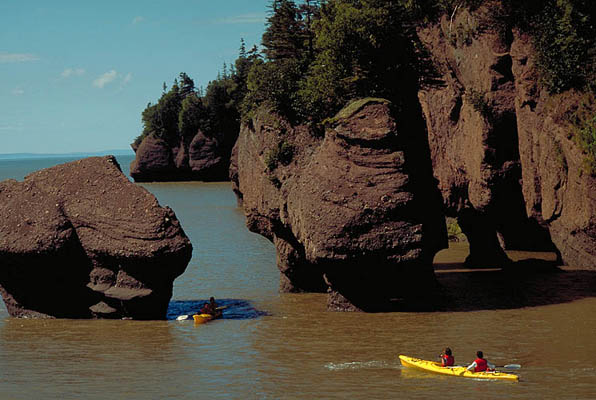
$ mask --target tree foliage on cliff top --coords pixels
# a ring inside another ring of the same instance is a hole
[[[248,120],[260,106],[273,110],[294,122],[317,123],[332,116],[351,100],[372,96],[388,98],[398,110],[414,98],[419,85],[434,78],[432,65],[424,48],[418,40],[415,30],[419,24],[434,21],[444,14],[450,16],[463,7],[474,9],[487,4],[494,11],[494,24],[509,29],[517,27],[533,35],[542,84],[553,94],[573,88],[583,90],[596,88],[596,46],[595,9],[590,0],[271,0],[266,30],[262,38],[263,56],[259,54],[256,46],[248,53],[242,44],[239,57],[231,68],[209,84],[205,95],[197,94],[191,79],[185,74],[153,105],[149,104],[143,113],[144,131],[137,141],[151,134],[173,143],[199,129],[210,135],[239,129],[239,119]],[[590,135],[582,135],[589,142],[584,148],[591,148]]]
[[[369,0],[328,0],[319,3],[309,0],[298,5],[292,0],[274,0],[271,4],[271,13],[263,40],[265,59],[253,65],[248,80],[248,91],[243,110],[249,113],[262,106],[269,107],[291,119],[301,121],[319,121],[335,113],[352,99],[370,96],[386,97],[399,106],[405,93],[411,94],[418,83],[421,55],[414,28],[401,1]]]
[[[210,81],[204,94],[194,86],[194,82],[186,73],[182,72],[168,91],[164,82],[164,91],[156,104],[149,103],[142,113],[143,131],[133,144],[138,146],[144,138],[150,135],[164,140],[174,146],[178,145],[181,140],[190,140],[200,129],[206,136],[214,137],[224,144],[226,148],[231,148],[239,130],[240,116],[240,106],[247,92],[246,82],[251,66],[258,58],[256,47],[247,52],[242,39],[239,56],[228,72],[228,67],[224,63],[224,70],[216,80]]]
[[[540,69],[542,84],[552,93],[559,93],[572,88],[583,90],[593,90],[596,86],[596,8],[593,0],[503,0],[512,24],[525,30],[532,35],[537,53],[537,64]]]
[[[249,94],[244,109],[249,110],[264,104],[289,117],[304,121],[329,117],[351,99],[369,96],[387,97],[393,101],[415,81],[427,78],[431,70],[424,61],[425,54],[414,33],[415,25],[437,20],[443,14],[450,16],[463,7],[474,9],[484,5],[495,10],[495,23],[502,24],[508,29],[515,27],[523,29],[533,36],[542,83],[551,93],[557,93],[573,88],[584,90],[594,83],[596,75],[596,33],[593,0],[585,0],[326,0],[318,4],[309,0],[300,4],[290,0],[275,0],[271,3],[267,29],[263,37],[265,60],[256,66],[249,80]]]

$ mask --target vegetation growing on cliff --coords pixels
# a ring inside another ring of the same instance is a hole
[[[331,116],[352,99],[373,96],[388,98],[399,106],[399,98],[416,86],[420,80],[427,79],[431,72],[414,30],[417,24],[435,21],[444,14],[451,18],[462,8],[474,9],[487,4],[493,14],[493,24],[506,30],[516,27],[529,32],[534,38],[542,84],[553,94],[572,88],[586,90],[594,80],[596,67],[596,31],[594,25],[594,11],[590,0],[503,0],[499,3],[492,0],[405,0],[393,1],[371,0],[348,0],[306,1],[299,4],[292,0],[275,0],[271,3],[267,29],[263,37],[264,59],[253,65],[248,78],[248,93],[243,105],[243,112],[248,113],[263,105],[299,122],[318,121]],[[470,32],[456,33],[458,41],[470,41]]]
[[[490,119],[492,112],[492,108],[490,102],[488,101],[484,92],[472,89],[466,94],[466,98],[477,112],[478,112],[485,118]]]
[[[408,20],[405,8],[398,1],[367,0],[359,1],[331,0],[324,3],[320,11],[320,16],[314,25],[316,55],[300,85],[299,99],[306,117],[312,117],[317,120],[333,115],[351,100],[370,96],[390,99],[397,107],[418,87],[417,48],[417,40],[414,29],[407,25]]]
[[[582,167],[582,171],[596,177],[596,95],[593,93],[587,93],[582,98],[576,110],[570,114],[568,118],[572,128],[572,138],[585,155]]]
[[[487,0],[483,3],[495,3],[496,7],[491,7],[494,26],[507,30],[516,28],[528,33],[532,38],[536,53],[536,61],[541,75],[540,79],[543,86],[551,93],[560,93],[569,89],[589,90],[596,76],[596,17],[594,5],[592,0],[502,0],[498,2]]]
[[[149,103],[142,113],[143,131],[141,135],[135,139],[134,145],[138,146],[145,137],[151,135],[174,145],[178,144],[181,139],[191,139],[200,129],[205,135],[232,142],[228,147],[231,148],[239,129],[241,104],[247,93],[247,80],[250,68],[259,58],[256,47],[247,52],[243,41],[241,41],[240,54],[229,72],[225,64],[223,73],[215,80],[209,82],[204,94],[195,88],[194,82],[186,73],[182,72],[168,91],[164,82],[164,91],[156,104]]]
[[[596,10],[593,0],[411,0],[404,0],[403,2],[413,20],[422,23],[432,22],[445,13],[450,18],[463,8],[475,9],[486,3],[493,13],[494,23],[506,29],[519,28],[529,33],[533,38],[537,54],[537,62],[541,72],[541,83],[552,93],[559,93],[571,88],[584,89],[593,84],[596,78]],[[469,35],[464,32],[454,32],[453,41],[465,40]]]
[[[486,4],[492,14],[493,27],[507,32],[514,28],[522,29],[533,36],[542,85],[554,94],[573,89],[590,92],[596,90],[596,18],[592,0],[324,0],[271,0],[266,29],[262,39],[262,55],[256,46],[248,53],[242,44],[239,57],[230,69],[209,84],[205,94],[197,93],[191,79],[185,74],[153,105],[149,104],[143,113],[144,131],[137,141],[150,134],[174,143],[200,129],[207,135],[215,135],[238,130],[240,121],[250,119],[260,107],[266,107],[296,123],[316,124],[332,116],[352,100],[371,96],[389,99],[398,111],[414,97],[420,83],[434,79],[433,69],[415,31],[417,25],[437,21],[443,14],[452,19],[462,8],[475,9]],[[593,118],[585,115],[586,119],[576,124],[576,141],[590,158],[596,143],[591,132]],[[485,117],[490,115],[490,105],[481,93],[469,93],[468,99]],[[455,45],[465,45],[474,34],[463,29],[460,33],[456,28]]]
[[[331,0],[319,2],[308,0],[299,4],[291,0],[274,0],[271,4],[271,11],[263,41],[265,59],[254,64],[248,76],[248,93],[242,110],[248,113],[263,105],[269,107],[293,120],[301,122],[317,122],[335,113],[352,99],[373,96],[388,98],[398,105],[403,94],[416,87],[420,47],[402,1],[363,0],[359,1]]]
[[[256,109],[263,106],[278,112],[295,121],[301,113],[301,106],[298,96],[300,85],[314,57],[313,38],[314,40],[313,21],[318,18],[320,8],[318,1],[307,0],[299,6],[292,0],[272,0],[270,7],[270,14],[268,18],[267,27],[262,39],[264,59],[257,59],[251,67],[247,80],[247,94],[242,104],[242,111],[245,118],[250,118]]]
[[[276,169],[279,164],[284,165],[288,165],[292,160],[294,153],[294,147],[290,143],[283,139],[281,139],[274,147],[270,149],[266,155],[265,159],[265,163],[267,167],[268,171],[272,171]]]
[[[448,240],[451,242],[458,242],[467,240],[465,235],[462,231],[458,223],[456,218],[448,217],[446,218],[447,232]]]

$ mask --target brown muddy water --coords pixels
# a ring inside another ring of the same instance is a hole
[[[0,307],[0,399],[163,399],[420,399],[435,398],[534,399],[596,399],[596,272],[572,270],[553,272],[544,266],[552,254],[510,253],[514,259],[542,259],[517,266],[517,270],[465,270],[461,264],[467,252],[463,243],[440,253],[434,261],[438,279],[447,294],[443,308],[450,311],[365,314],[325,312],[325,294],[279,294],[274,248],[267,240],[246,230],[229,183],[144,184],[165,205],[172,206],[194,245],[194,256],[185,273],[177,279],[167,321],[144,322],[123,321],[31,320],[9,318],[3,303]],[[397,358],[399,353],[433,360],[446,345],[452,348],[457,362],[468,363],[480,348],[493,364],[521,363],[519,383],[484,381],[440,376],[401,367]],[[226,307],[223,319],[196,326],[191,321],[176,321],[175,316],[189,312],[213,295]],[[35,167],[1,161],[0,179],[18,178],[21,170]],[[120,160],[124,170],[130,159]]]

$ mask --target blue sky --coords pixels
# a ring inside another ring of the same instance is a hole
[[[203,86],[216,77],[224,62],[231,63],[237,57],[241,38],[245,39],[248,48],[259,43],[266,21],[268,0],[180,0],[56,1],[0,0],[0,154],[25,152],[44,153],[88,152],[126,148],[142,130],[140,114],[149,101],[155,102],[161,94],[164,80],[169,86],[180,72],[186,72],[195,82],[196,86]]]

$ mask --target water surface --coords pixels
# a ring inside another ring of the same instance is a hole
[[[591,272],[579,272],[518,274],[506,281],[501,271],[467,271],[460,264],[467,253],[463,244],[437,255],[438,280],[452,293],[455,303],[470,299],[476,304],[444,312],[358,314],[325,312],[325,294],[279,294],[274,246],[265,239],[247,231],[229,183],[167,183],[142,185],[156,195],[162,205],[172,206],[194,246],[193,257],[185,273],[176,280],[170,311],[171,319],[214,295],[228,306],[223,319],[196,326],[191,321],[116,321],[32,320],[9,318],[3,304],[0,308],[0,399],[126,398],[131,399],[316,399],[424,399],[442,397],[504,399],[594,399],[596,391],[596,282]],[[469,362],[478,348],[495,364],[521,363],[520,383],[479,381],[429,374],[400,367],[397,357],[399,353],[433,360],[446,345],[452,347],[457,363]],[[41,163],[7,165],[0,160],[0,180],[14,177]],[[514,258],[540,257],[548,259],[549,255],[514,253]],[[120,159],[124,171],[130,161]]]

